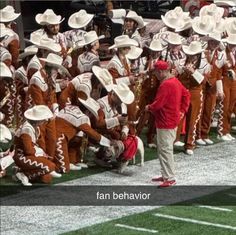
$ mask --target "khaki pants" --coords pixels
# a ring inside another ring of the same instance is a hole
[[[159,128],[156,129],[157,135],[157,154],[160,161],[161,167],[161,173],[163,178],[167,180],[174,180],[175,178],[174,160],[173,149],[173,144],[175,140],[176,136],[177,128],[173,129],[157,129]]]

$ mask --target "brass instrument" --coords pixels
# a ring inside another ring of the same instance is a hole
[[[6,103],[9,98],[10,98],[11,94],[10,90],[8,88],[8,91],[6,95],[0,103],[0,108],[2,108]]]

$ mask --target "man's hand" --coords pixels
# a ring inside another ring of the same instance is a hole
[[[138,77],[133,75],[130,75],[129,78],[131,86],[132,85],[136,85],[134,84],[138,81]]]
[[[127,137],[126,133],[122,132],[121,135],[121,140],[124,141]]]
[[[120,125],[124,126],[125,125],[128,123],[128,117],[126,116],[127,117],[123,116],[121,116],[121,115],[117,117],[119,121]]]

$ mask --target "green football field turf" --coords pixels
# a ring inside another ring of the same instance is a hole
[[[236,189],[234,188],[197,199],[194,199],[188,202],[183,202],[184,206],[179,205],[165,206],[156,209],[110,221],[75,231],[64,233],[68,235],[140,235],[152,234],[171,235],[232,235],[236,235],[236,206],[231,205],[235,205],[236,197]],[[199,207],[203,205],[209,205],[213,203],[212,209]],[[188,203],[195,206],[186,206]],[[235,194],[235,198],[231,196]],[[135,230],[137,229],[142,230],[144,231]]]

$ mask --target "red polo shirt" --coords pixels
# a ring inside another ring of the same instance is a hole
[[[155,99],[153,103],[149,105],[149,109],[153,114],[155,118],[155,122],[156,128],[163,129],[173,129],[177,127],[180,121],[180,113],[186,113],[189,107],[190,101],[190,95],[189,91],[185,88],[177,78],[173,77],[163,81],[160,86],[157,92]]]

